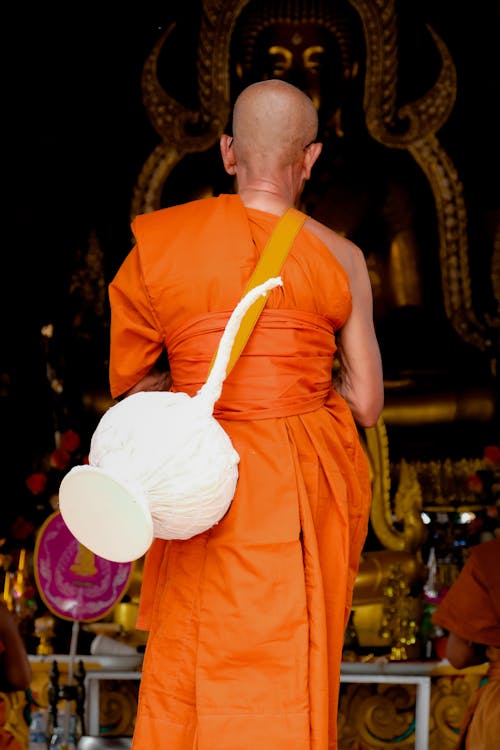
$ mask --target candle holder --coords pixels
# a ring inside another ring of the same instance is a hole
[[[35,619],[35,635],[39,638],[39,643],[37,647],[37,655],[50,655],[54,653],[54,650],[51,641],[55,634],[54,629],[55,625],[55,621],[53,617],[49,615],[46,615]]]

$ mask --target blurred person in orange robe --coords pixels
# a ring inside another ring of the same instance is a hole
[[[382,364],[373,324],[372,293],[363,252],[354,244],[308,216],[294,243],[281,272],[283,286],[271,292],[245,349],[225,382],[214,412],[240,457],[238,485],[226,516],[210,530],[183,542],[155,539],[145,558],[137,628],[149,631],[133,743],[134,750],[244,750],[323,750],[337,748],[337,715],[342,645],[359,561],[367,531],[371,494],[368,463],[355,425],[370,426],[377,422],[383,406]],[[201,199],[139,216],[132,222],[135,244],[110,284],[111,322],[110,383],[114,399],[144,390],[184,391],[193,397],[205,381],[222,332],[280,216],[297,203],[322,146],[317,139],[318,115],[311,100],[294,85],[271,79],[248,86],[235,101],[231,135],[223,134],[219,143],[225,170],[236,179],[237,193]],[[332,379],[336,351],[342,364]],[[157,365],[167,354],[168,371]]]
[[[14,615],[8,609],[4,602],[0,600],[0,693],[7,693],[15,691],[26,691],[30,687],[31,677],[31,669],[24,642],[19,631]],[[4,700],[0,697],[0,750],[24,750],[22,746],[5,725],[7,719],[6,710],[7,706]]]
[[[489,661],[487,682],[479,688],[467,710],[456,750],[497,750],[500,745],[500,538],[495,538],[473,547],[461,572],[433,614],[433,622],[449,631],[446,648],[446,657],[457,670]]]

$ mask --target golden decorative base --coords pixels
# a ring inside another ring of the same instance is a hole
[[[397,750],[412,750],[415,746],[415,707],[416,687],[412,685],[375,684],[349,684],[341,687],[341,694],[339,714],[339,750],[379,750],[383,748],[393,748]],[[432,673],[429,743],[428,750],[455,750],[461,725],[468,705],[487,670],[487,664],[459,671],[449,667],[437,667]]]

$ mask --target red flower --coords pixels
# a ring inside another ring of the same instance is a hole
[[[59,447],[63,450],[67,451],[71,453],[78,449],[80,445],[80,436],[74,431],[70,429],[61,434]]]
[[[485,460],[486,460],[495,466],[500,464],[500,446],[491,445],[485,447],[483,456]]]
[[[484,489],[484,485],[481,477],[476,474],[474,474],[467,477],[465,481],[466,486],[468,490],[476,494],[480,494]]]
[[[25,480],[25,484],[34,495],[38,495],[44,491],[47,483],[47,478],[45,474],[40,472],[37,472],[32,474]]]
[[[53,450],[50,456],[50,464],[52,467],[62,471],[67,468],[71,460],[71,456],[69,452],[60,448]]]

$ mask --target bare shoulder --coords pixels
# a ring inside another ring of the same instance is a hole
[[[317,236],[329,249],[339,262],[350,277],[354,274],[359,267],[366,265],[363,253],[359,247],[351,241],[309,216],[306,221],[305,226],[309,231]]]

